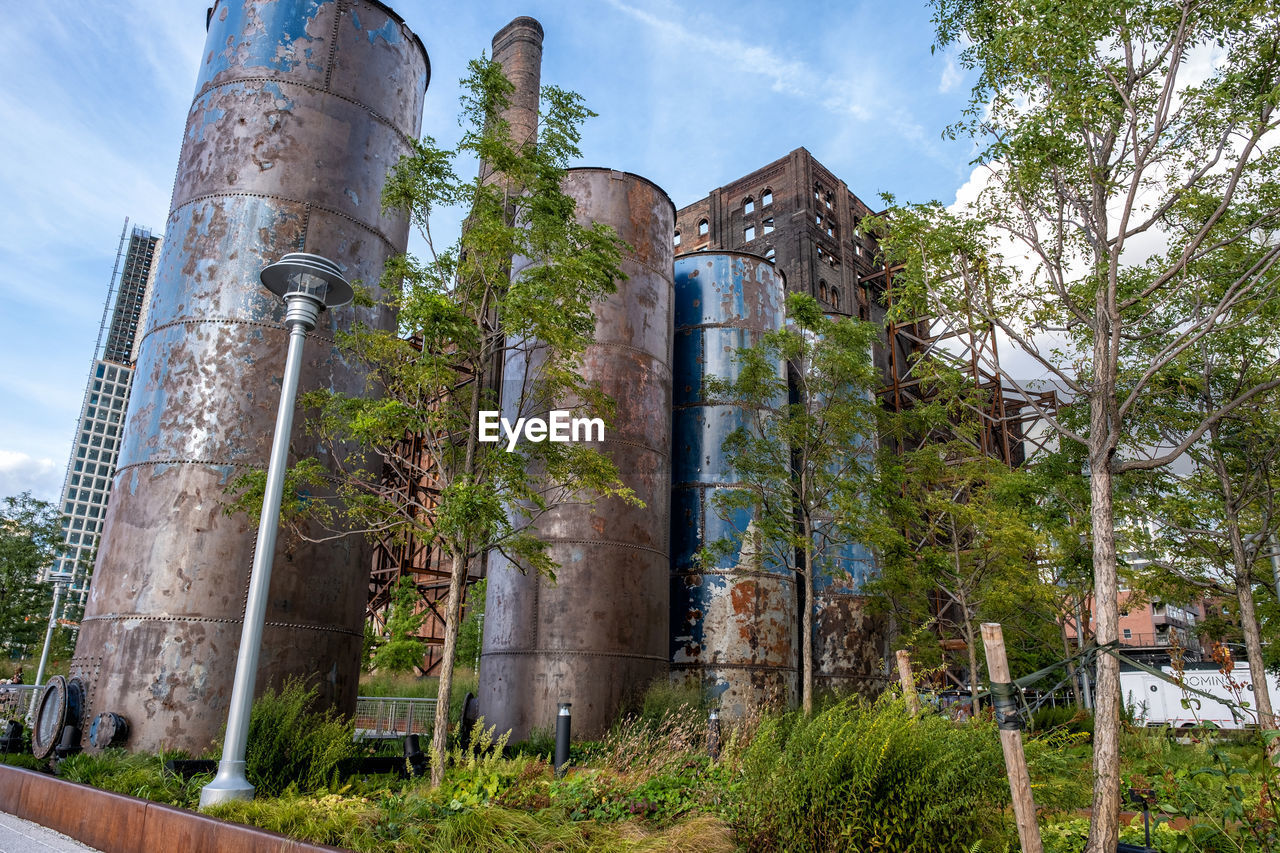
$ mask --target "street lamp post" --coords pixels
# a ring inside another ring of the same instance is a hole
[[[28,712],[28,719],[34,716],[37,699],[41,692],[38,688],[42,685],[48,659],[50,646],[56,626],[63,593],[73,578],[71,574],[62,572],[51,572],[48,578],[54,582],[54,594],[44,642],[34,684],[37,689],[32,691],[33,695]]]
[[[248,731],[283,490],[286,464],[306,332],[313,330],[321,310],[347,304],[354,293],[334,263],[316,254],[290,253],[260,271],[261,283],[286,301],[285,327],[289,330],[288,349],[251,574],[222,755],[215,778],[201,790],[200,808],[223,802],[253,799],[254,789],[245,776],[245,759]]]

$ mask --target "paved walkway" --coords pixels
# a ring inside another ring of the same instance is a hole
[[[0,811],[0,853],[98,853],[95,849],[84,845],[50,829]]]

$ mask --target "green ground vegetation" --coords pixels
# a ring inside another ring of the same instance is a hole
[[[574,743],[568,773],[557,779],[550,764],[553,742],[548,732],[515,745],[482,724],[466,749],[451,741],[445,782],[434,790],[423,777],[341,775],[337,765],[370,747],[352,743],[350,722],[309,710],[313,693],[295,684],[256,703],[249,774],[263,795],[251,802],[220,805],[209,813],[303,839],[359,851],[733,851],[1014,851],[1018,849],[996,726],[988,716],[958,722],[930,712],[913,718],[898,697],[827,699],[812,714],[774,712],[724,725],[718,761],[708,756],[706,714],[699,692],[658,684],[601,740]],[[1270,800],[1278,782],[1255,733],[1224,741],[1171,737],[1163,731],[1125,728],[1122,740],[1123,785],[1154,791],[1155,849],[1177,853],[1267,853],[1279,849],[1277,806]],[[1091,749],[1088,717],[1068,711],[1040,714],[1025,743],[1046,852],[1079,851],[1088,830]],[[113,751],[64,759],[55,769],[63,778],[193,809],[207,775],[184,780],[163,770],[169,755],[147,756]],[[1141,817],[1124,816],[1121,839],[1141,842]],[[35,765],[29,754],[4,757],[20,767]]]

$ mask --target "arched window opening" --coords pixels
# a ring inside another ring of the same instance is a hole
[[[698,227],[698,236],[706,236],[709,232],[709,225],[707,219],[699,220]]]
[[[743,203],[743,214],[749,214],[753,213],[755,209],[755,205],[754,201],[751,197],[747,197]]]
[[[765,189],[762,195],[761,202],[762,206],[767,206],[773,203],[773,195],[771,189]]]
[[[776,257],[776,251],[772,246],[766,250],[764,257],[770,261],[775,261]]]
[[[678,230],[674,232],[674,237],[673,244],[677,247],[681,245],[681,235]]]
[[[820,280],[819,293],[819,300],[823,302],[828,302],[828,290],[825,281]]]

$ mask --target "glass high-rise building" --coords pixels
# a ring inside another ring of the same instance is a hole
[[[64,514],[63,549],[48,571],[71,580],[67,600],[69,605],[83,606],[88,590],[93,558],[100,536],[120,447],[121,435],[148,295],[162,238],[139,226],[130,227],[126,220],[114,269],[63,488],[61,507]]]

